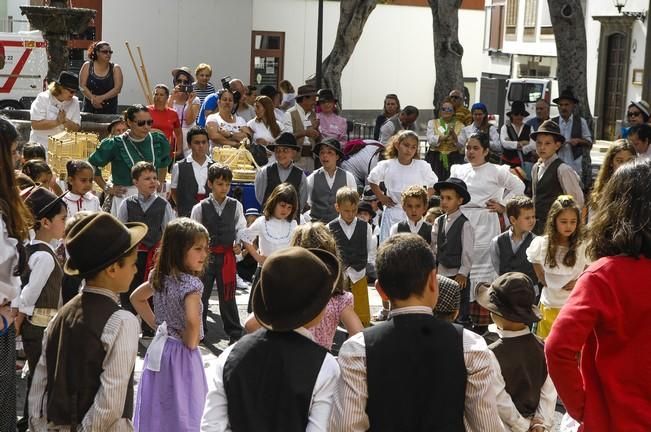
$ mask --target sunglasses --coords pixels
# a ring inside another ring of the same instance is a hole
[[[441,108],[441,111],[444,112],[454,112],[454,109],[452,108]]]
[[[461,99],[461,97],[459,96],[453,95],[455,96],[450,96],[450,99]]]
[[[175,82],[178,84],[186,84],[186,85],[190,83],[188,80],[182,80],[180,79]]]
[[[151,126],[153,125],[154,121],[150,119],[151,120],[141,120],[135,121],[135,124],[140,127],[142,127],[146,125]]]
[[[98,52],[105,54],[113,54],[113,51],[111,50],[99,50]]]
[[[641,115],[641,112],[636,112],[628,111],[627,114],[628,117],[636,117]]]

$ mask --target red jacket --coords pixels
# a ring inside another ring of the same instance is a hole
[[[580,276],[570,297],[558,316],[546,341],[545,348],[549,373],[569,414],[578,421],[583,422],[582,430],[586,432],[646,432],[651,431],[651,260],[645,258],[637,259],[621,256],[603,258],[595,262]],[[580,353],[580,365],[577,358]]]

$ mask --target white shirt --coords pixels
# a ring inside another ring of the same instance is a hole
[[[644,153],[638,153],[637,155],[637,159],[642,161],[646,161],[651,160],[651,145],[649,145]]]
[[[346,237],[350,240],[354,233],[357,222],[367,225],[367,263],[374,264],[376,255],[377,244],[376,237],[373,236],[373,230],[371,225],[355,217],[351,224],[347,224],[340,216],[336,220],[338,221]],[[352,283],[356,283],[364,277],[366,276],[366,267],[358,271],[351,267],[347,267],[344,271],[351,280]]]
[[[296,220],[289,221],[285,220],[280,220],[272,216],[268,221],[265,216],[260,216],[248,227],[242,232],[242,241],[248,244],[253,244],[256,238],[258,239],[258,249],[260,254],[264,256],[268,256],[272,253],[278,250],[289,246],[292,234],[297,226]]]
[[[293,111],[291,110],[295,110],[298,112],[299,116],[303,123],[304,129],[312,126],[311,118],[316,114],[310,111],[307,114],[300,104],[296,104],[295,106],[286,112],[283,120],[282,129],[283,132],[288,132],[293,134],[296,132],[293,128],[292,117],[291,115]],[[310,137],[304,136],[302,145],[306,146],[311,145],[309,138]],[[298,144],[301,145],[300,141]]]
[[[567,164],[576,171],[576,172],[580,177],[582,174],[582,155],[575,159],[572,150],[572,145],[567,142],[568,140],[572,139],[572,134],[573,120],[574,116],[570,116],[568,120],[564,120],[562,116],[559,116],[558,124],[560,129],[560,133],[565,137],[566,141],[561,147],[558,152],[558,156]],[[589,142],[592,142],[592,137],[589,128],[585,119],[581,118],[581,134],[583,139]]]
[[[410,232],[417,235],[424,221],[424,218],[420,219],[415,225],[410,219],[406,219],[406,221],[410,230]],[[398,223],[393,224],[390,229],[390,236],[396,235],[398,232],[399,221]]]
[[[507,123],[505,123],[502,127],[500,131],[500,138],[503,149],[514,150],[518,150],[518,145],[519,141],[514,141],[510,140],[507,129]],[[536,144],[534,140],[529,140],[529,143],[521,148],[520,151],[525,154],[528,154],[536,150]],[[523,122],[519,127],[511,123],[509,123],[518,135],[520,134],[525,125]]]
[[[199,97],[195,97],[193,101],[189,105],[188,102],[182,103],[173,102],[172,109],[176,112],[180,122],[182,126],[182,128],[187,129],[193,126],[195,122],[188,124],[185,120],[186,110],[191,109],[192,105],[201,105],[201,101],[200,101]],[[185,136],[184,139],[185,142]]]
[[[208,177],[208,168],[212,162],[209,158],[206,158],[202,164],[200,164],[193,159],[191,155],[186,158],[187,162],[191,163],[195,179],[201,193],[202,186],[206,184]],[[179,163],[175,163],[172,168],[171,181],[171,188],[175,190],[178,186],[179,169],[178,164]]]
[[[246,126],[247,124],[245,119],[237,115],[234,115],[234,122],[230,123],[225,121],[220,115],[218,111],[209,115],[206,119],[206,127],[210,123],[216,123],[221,128],[225,129],[226,131],[235,133],[240,131],[240,128]]]
[[[67,119],[81,126],[81,120],[79,102],[78,98],[74,95],[70,101],[61,102],[49,92],[51,91],[47,90],[38,94],[36,98],[32,103],[30,109],[30,120],[56,120],[60,110],[65,111]],[[48,136],[64,131],[64,126],[60,125],[54,128],[38,130],[32,128],[30,134],[29,141],[36,142],[43,145],[47,152],[48,146]]]
[[[470,163],[453,165],[450,176],[462,179],[466,183],[471,199],[468,203],[464,203],[462,207],[462,213],[464,208],[471,207],[485,208],[488,200],[492,199],[504,205],[511,197],[524,194],[524,183],[517,177],[511,173],[509,165],[498,165],[487,162],[479,166],[473,167]]]
[[[50,253],[42,251],[36,251],[29,256],[28,265],[31,270],[28,282],[22,289],[20,294],[12,303],[12,307],[18,308],[20,312],[30,316],[33,314],[34,307],[55,267],[55,263],[54,259]],[[53,253],[55,252],[51,244],[38,240],[34,239],[30,241],[30,245],[43,244],[50,248]]]
[[[138,192],[137,201],[143,212],[146,212],[149,208],[159,196],[155,192],[146,199]],[[161,231],[164,231],[167,224],[175,218],[175,214],[168,201],[161,197],[160,196],[165,202],[165,210],[161,224]],[[118,209],[117,217],[121,222],[125,223],[134,221],[129,221],[128,217],[127,200],[123,200]]]
[[[354,190],[357,190],[357,184],[354,177],[351,173],[340,168],[336,168],[335,172],[332,176],[322,167],[312,172],[307,178],[306,181],[307,185],[308,195],[307,201],[310,206],[312,206],[312,193],[314,185],[314,178],[317,173],[322,172],[324,173],[327,184],[330,189],[333,187],[337,171],[341,170],[345,173],[346,179],[346,186]]]
[[[242,205],[238,200],[228,197],[220,204],[214,198],[211,192],[209,196],[210,201],[213,205],[218,215],[221,215],[229,198],[235,201],[236,205],[235,216],[236,242],[240,239],[243,231],[246,227],[246,222]],[[203,224],[203,219],[202,215],[201,202],[192,207],[190,218],[198,222]]]
[[[1,234],[0,239],[0,304],[10,301],[16,298],[20,294],[21,281],[19,277],[13,275],[15,269],[18,264],[18,253],[16,247],[19,241],[12,237],[9,237],[7,227],[3,218],[0,214],[0,230]]]
[[[334,395],[336,391],[340,373],[339,367],[336,360],[330,353],[326,353],[315,383],[310,404],[306,432],[327,432],[328,428]],[[213,377],[209,383],[209,389],[204,410],[201,426],[201,432],[226,432],[231,430],[228,414],[228,401],[224,387],[223,374],[224,366],[232,350],[238,344],[234,344],[226,349],[218,358],[215,365],[207,375]],[[306,329],[301,327],[293,330],[308,339],[314,340],[312,334]],[[257,389],[250,389],[253,393]]]
[[[438,180],[438,178],[426,161],[414,159],[407,165],[401,164],[397,158],[381,161],[373,168],[368,177],[368,183],[378,185],[383,181],[387,189],[387,194],[399,207],[402,193],[408,186],[415,185],[424,186],[431,189]]]
[[[263,121],[259,121],[255,118],[247,122],[247,126],[252,130],[253,134],[252,138],[252,142],[256,143],[256,140],[261,139],[268,143],[273,142],[275,138],[272,134],[270,129]]]
[[[502,146],[498,132],[495,126],[490,125],[488,129],[489,141],[490,141],[489,145],[491,150],[498,153],[502,153]],[[466,144],[468,140],[471,135],[481,131],[473,124],[464,127],[458,136],[458,144],[460,148],[465,148]]]
[[[67,207],[67,217],[70,218],[80,211],[87,211],[96,212],[101,210],[99,198],[89,191],[83,195],[79,195],[69,191],[63,198],[63,200]]]
[[[557,176],[564,193],[572,196],[577,204],[581,209],[584,205],[584,195],[581,186],[581,181],[578,174],[567,163],[563,163],[557,167]],[[539,182],[546,170],[559,156],[555,154],[543,162],[541,158],[534,166],[531,173],[534,173],[537,169],[537,177]]]
[[[461,235],[462,252],[461,255],[461,264],[459,268],[448,268],[439,262],[437,270],[440,275],[452,278],[458,274],[468,276],[471,269],[474,250],[474,229],[471,222],[469,221],[463,224]],[[437,218],[432,225],[431,244],[433,252],[435,258],[441,258],[437,256],[438,244],[439,218]],[[462,214],[460,210],[444,215],[444,232],[446,235],[454,223]]]

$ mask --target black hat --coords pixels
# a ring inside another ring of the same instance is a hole
[[[330,147],[335,150],[342,160],[345,156],[341,148],[341,143],[337,140],[333,138],[328,138],[318,143],[314,146],[313,153],[317,156],[319,155],[320,149],[323,145]]]
[[[276,147],[280,146],[295,149],[293,150],[301,151],[301,147],[298,144],[295,137],[292,133],[287,132],[283,132],[277,137],[273,143],[267,145],[267,150],[274,151]]]
[[[140,243],[147,233],[148,229],[145,224],[136,222],[124,224],[110,214],[103,212],[98,212],[87,216],[74,224],[67,236],[65,242],[69,258],[65,263],[64,270],[68,275],[77,275],[83,277],[100,271],[114,263]]]
[[[262,325],[276,331],[288,331],[298,328],[311,321],[320,314],[330,300],[333,291],[338,282],[341,269],[339,258],[329,252],[319,249],[307,249],[300,247],[288,247],[275,252],[267,257],[262,267],[259,280],[253,289],[252,298],[253,312]]]
[[[560,93],[559,97],[553,99],[553,103],[557,104],[562,100],[564,99],[572,101],[576,104],[580,103],[579,102],[579,98],[578,100],[574,95],[571,87],[567,87]]]
[[[451,313],[460,309],[460,294],[461,290],[459,284],[452,279],[441,275],[437,275],[438,289],[438,298],[436,306],[434,309],[435,312],[446,313]]]
[[[524,102],[520,101],[514,101],[511,107],[511,111],[507,112],[506,115],[510,117],[511,115],[516,114],[520,114],[524,116],[524,117],[528,117],[530,115],[528,111],[526,109]]]
[[[273,99],[278,92],[277,92],[276,88],[270,85],[264,85],[259,91],[259,95],[262,96],[266,96],[272,99]]]
[[[316,90],[313,86],[309,85],[304,85],[299,87],[298,88],[296,96],[297,97],[305,97],[318,95]]]
[[[185,75],[189,78],[190,82],[190,84],[194,81],[194,77],[190,68],[189,68],[185,66],[182,67],[173,69],[171,73],[175,81],[179,77],[177,76],[183,74]]]
[[[546,134],[552,135],[562,142],[565,142],[565,137],[561,134],[559,125],[552,120],[546,120],[538,127],[537,131],[530,133],[530,139],[536,141],[537,135],[541,133]]]
[[[111,132],[114,126],[120,123],[124,123],[125,121],[123,117],[119,117],[111,121],[107,127],[107,130],[108,134],[111,134]]]
[[[462,180],[458,178],[451,177],[444,181],[438,182],[434,184],[434,188],[440,195],[440,188],[451,188],[455,190],[464,200],[463,204],[467,204],[472,199],[467,189],[466,183]]]
[[[62,71],[56,81],[59,85],[63,87],[71,90],[78,91],[79,89],[79,76],[71,72],[66,71]]]
[[[325,101],[331,101],[336,102],[338,101],[335,97],[331,89],[319,89],[317,93],[317,103],[319,103]]]
[[[358,212],[368,212],[370,215],[372,219],[376,216],[376,212],[374,211],[372,206],[369,202],[365,201],[360,201],[358,205],[357,213]]]
[[[362,200],[369,201],[373,201],[377,200],[377,198],[370,186],[365,186],[363,192],[362,196]]]
[[[67,194],[67,191],[57,197],[56,195],[49,190],[39,186],[33,186],[21,191],[21,196],[31,211],[35,219],[38,220],[44,217],[44,215],[58,203],[62,201],[64,196]]]
[[[478,285],[477,292],[477,301],[481,306],[498,315],[508,320],[521,323],[532,323],[541,320],[540,312],[535,305],[535,292],[532,280],[525,274],[518,272],[509,272],[498,277],[491,285],[483,284]]]

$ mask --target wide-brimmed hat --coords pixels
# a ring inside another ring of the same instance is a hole
[[[83,277],[100,271],[114,263],[140,243],[147,233],[148,229],[145,224],[136,222],[124,224],[110,214],[103,212],[98,212],[87,216],[74,224],[67,236],[65,242],[69,258],[65,263],[64,270],[68,275],[77,275]]]
[[[537,131],[530,133],[530,139],[535,141],[538,134],[547,134],[555,136],[559,140],[564,143],[565,137],[561,134],[559,125],[552,120],[545,120],[539,127]]]
[[[460,295],[461,291],[460,286],[456,281],[447,277],[441,275],[437,275],[438,289],[438,298],[437,303],[434,309],[434,312],[445,313],[451,313],[460,309]]]
[[[495,279],[491,285],[483,284],[478,285],[477,292],[477,301],[481,306],[498,315],[510,321],[522,323],[531,323],[539,321],[541,318],[540,312],[535,305],[535,299],[536,295],[531,278],[524,274],[519,272],[510,272],[502,275]]]
[[[79,89],[79,77],[74,73],[67,71],[62,71],[56,81],[59,85],[63,87],[71,90],[78,91]]]
[[[319,89],[317,93],[317,103],[323,102],[326,101],[330,101],[337,102],[338,100],[339,99],[335,98],[334,93],[329,89]]]
[[[360,201],[358,205],[358,206],[357,212],[368,212],[371,217],[371,218],[375,218],[376,214],[376,213],[373,209],[372,204],[371,206],[370,202],[364,201]]]
[[[298,144],[295,137],[292,133],[287,132],[283,132],[275,139],[273,143],[267,145],[267,150],[274,151],[276,147],[280,146],[294,149],[301,152],[301,148]]]
[[[450,188],[454,189],[464,200],[463,204],[467,204],[471,199],[469,192],[468,192],[466,183],[462,179],[451,177],[446,180],[438,182],[434,185],[434,189],[440,194],[440,189]]]
[[[316,96],[317,94],[316,88],[310,85],[304,85],[299,87],[298,87],[296,95],[297,99],[299,97]]]
[[[575,97],[573,93],[572,88],[568,87],[563,90],[557,98],[553,99],[553,103],[557,104],[563,99],[572,101],[576,104],[580,103],[579,102],[579,99]]]
[[[648,117],[650,117],[651,115],[651,107],[648,102],[644,100],[639,100],[641,101],[631,101],[630,104],[635,106],[636,107]]]
[[[178,75],[183,74],[184,74],[189,78],[190,82],[190,84],[194,81],[194,77],[190,68],[185,66],[182,67],[173,69],[171,73],[175,81],[177,79]]]
[[[328,138],[318,143],[314,146],[313,153],[318,157],[320,150],[321,146],[327,146],[333,149],[339,155],[342,160],[345,156],[341,148],[341,143],[337,140],[333,138]]]
[[[261,213],[259,209],[255,208],[247,208],[245,212],[245,217],[250,216],[261,216]]]
[[[64,192],[59,196],[56,195],[49,190],[39,186],[32,186],[21,191],[21,196],[31,211],[35,219],[38,220],[44,217],[50,209],[52,209],[55,205],[63,200],[63,198],[68,192]]]
[[[524,116],[525,117],[529,116],[529,112],[526,109],[524,102],[520,101],[514,101],[511,107],[511,111],[507,112],[506,115],[510,117],[511,115],[516,114],[520,114]]]
[[[262,267],[259,280],[253,289],[252,305],[255,316],[262,325],[276,331],[289,331],[300,327],[308,323],[318,316],[326,306],[338,281],[341,269],[341,265],[339,259],[331,253],[320,249],[307,249],[300,247],[288,247],[275,252],[267,257]]]

